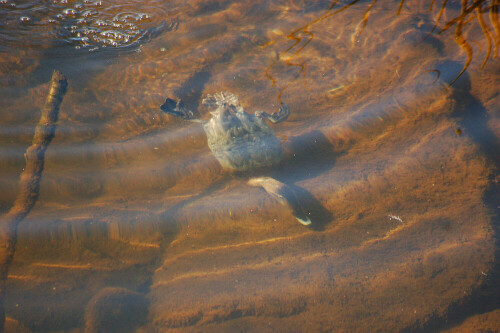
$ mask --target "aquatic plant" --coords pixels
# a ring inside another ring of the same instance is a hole
[[[437,34],[440,35],[455,26],[454,40],[467,55],[467,58],[462,69],[450,83],[451,86],[468,68],[473,58],[473,51],[467,39],[464,35],[464,26],[476,20],[480,27],[487,44],[487,51],[481,67],[482,69],[490,58],[493,49],[493,58],[498,57],[498,47],[500,43],[500,25],[498,19],[498,14],[499,0],[476,0],[469,4],[469,0],[461,0],[460,7],[460,14],[447,20],[441,25],[442,18],[446,16],[447,5],[453,5],[455,1],[443,0],[433,26],[425,39],[431,35],[439,28]],[[356,0],[350,2],[346,4],[339,5],[339,1],[335,0],[322,15],[288,34],[286,37],[294,42],[293,44],[280,54],[278,54],[276,58],[268,67],[265,72],[266,77],[272,81],[272,85],[276,86],[276,80],[270,73],[271,70],[278,62],[283,61],[286,66],[298,67],[299,71],[291,81],[287,82],[281,90],[277,98],[281,103],[281,96],[286,89],[301,76],[306,89],[305,79],[307,71],[307,62],[297,62],[294,58],[313,40],[314,35],[311,31],[312,26],[322,21],[330,18],[348,9],[360,1]],[[369,3],[364,12],[362,19],[358,24],[352,37],[352,43],[355,44],[355,39],[361,35],[367,23],[371,13],[378,0],[374,0]],[[396,16],[401,14],[405,0],[401,0],[396,12]],[[432,0],[429,7],[431,13],[435,6],[436,0]],[[484,17],[487,12],[489,16],[489,22],[493,28],[489,27]]]

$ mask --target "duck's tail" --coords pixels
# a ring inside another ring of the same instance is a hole
[[[297,198],[294,192],[290,187],[283,183],[273,178],[269,177],[256,177],[258,178],[253,178],[248,181],[248,184],[252,186],[262,187],[266,192],[276,199],[282,204],[289,207],[295,217],[301,224],[305,225],[309,225],[312,223],[307,212]]]

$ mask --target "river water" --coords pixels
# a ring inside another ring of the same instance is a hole
[[[29,145],[49,88],[50,73],[56,68],[66,75],[70,84],[60,110],[56,134],[47,151],[38,202],[18,227],[18,243],[7,281],[6,305],[7,329],[37,332],[69,331],[164,332],[430,332],[497,332],[500,320],[498,247],[499,215],[500,112],[498,48],[500,41],[497,0],[459,1],[305,1],[301,0],[209,1],[66,0],[32,1],[0,0],[0,213],[6,213],[16,199],[19,176],[25,167],[24,152]],[[179,98],[206,121],[211,115],[201,104],[203,96],[223,91],[235,93],[246,111],[277,111],[281,101],[290,107],[289,119],[271,126],[284,149],[284,160],[263,173],[290,186],[312,220],[311,227],[299,224],[289,209],[260,189],[246,184],[251,175],[224,171],[210,151],[201,125],[168,115],[159,109],[166,97]]]

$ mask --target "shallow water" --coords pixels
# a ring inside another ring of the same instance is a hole
[[[6,213],[16,199],[19,176],[25,167],[24,153],[29,146],[47,93],[52,70],[62,70],[70,85],[61,107],[55,136],[47,151],[37,204],[18,227],[18,242],[7,282],[6,303],[7,327],[21,326],[30,331],[81,331],[105,324],[107,331],[129,331],[327,332],[464,331],[495,330],[500,316],[498,252],[500,133],[499,62],[497,57],[500,34],[497,1],[280,1],[25,1],[1,0],[0,9],[0,213]],[[272,126],[283,146],[284,161],[260,174],[276,178],[291,187],[311,217],[312,227],[300,225],[289,210],[261,189],[246,184],[257,173],[233,174],[222,169],[210,151],[201,125],[167,115],[158,108],[167,96],[180,98],[204,120],[211,116],[201,105],[202,96],[221,91],[234,92],[247,112],[277,112],[281,101],[290,107],[291,116],[284,122]],[[123,311],[125,318],[105,323],[100,315]]]

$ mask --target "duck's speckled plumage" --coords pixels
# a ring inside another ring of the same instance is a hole
[[[181,101],[168,98],[160,108],[165,112],[182,118],[186,120],[198,122],[203,124],[203,128],[207,136],[208,146],[224,169],[232,171],[248,171],[271,166],[280,162],[283,157],[283,150],[280,142],[264,119],[276,123],[286,120],[289,115],[289,108],[282,102],[279,111],[270,115],[263,111],[258,111],[253,114],[246,113],[234,93],[222,92],[207,96],[203,99],[202,104],[207,107],[212,115],[211,120],[205,121],[195,118],[195,113],[187,109]],[[279,181],[270,177],[253,178],[248,181],[249,185],[261,187],[274,198],[278,200],[281,204],[287,206],[302,225],[311,225],[311,220],[291,188]]]
[[[280,162],[283,156],[283,152],[279,141],[274,134],[273,130],[269,127],[263,118],[255,115],[246,113],[241,106],[236,95],[229,93],[218,93],[220,94],[209,95],[203,100],[203,104],[212,109],[212,118],[202,126],[206,133],[209,147],[223,168],[236,171],[245,171],[273,165]]]

